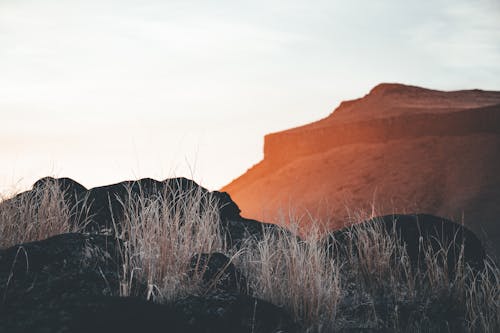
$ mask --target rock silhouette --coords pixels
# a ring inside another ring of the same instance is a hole
[[[193,181],[186,178],[175,178],[159,181],[149,178],[122,182],[110,185],[92,188],[88,190],[77,182],[69,178],[59,178],[45,177],[36,182],[31,190],[19,194],[11,200],[19,200],[27,196],[38,197],[44,186],[55,184],[64,192],[64,198],[71,210],[72,223],[79,225],[85,225],[86,232],[111,234],[120,228],[120,222],[124,215],[124,207],[130,201],[141,197],[146,200],[162,199],[170,204],[175,211],[176,204],[189,200],[190,197],[201,202],[200,209],[204,209],[204,206],[217,205],[221,226],[229,243],[235,246],[242,240],[248,237],[261,237],[263,228],[276,229],[274,225],[262,223],[258,221],[241,217],[239,208],[227,193],[215,191],[210,192]]]
[[[375,231],[396,237],[404,247],[412,266],[423,268],[426,262],[425,252],[429,250],[433,253],[445,252],[446,263],[442,263],[453,273],[456,267],[461,263],[466,264],[477,270],[483,269],[486,253],[479,239],[469,230],[463,226],[443,218],[426,214],[411,214],[407,215],[395,214],[373,218],[360,224],[370,224]],[[332,252],[339,252],[342,256],[345,251],[350,250],[356,252],[356,248],[361,240],[356,239],[357,234],[352,232],[351,228],[342,228],[328,236],[327,243]]]
[[[120,257],[116,240],[109,236],[76,234],[62,234],[45,240],[18,245],[7,249],[0,250],[0,294],[3,298],[0,304],[0,331],[13,333],[20,332],[135,332],[144,330],[150,332],[247,332],[298,332],[290,316],[281,309],[267,302],[237,293],[219,292],[204,296],[193,296],[167,304],[157,304],[133,297],[115,297],[118,293]]]

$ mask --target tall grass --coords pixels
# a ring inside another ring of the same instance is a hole
[[[354,225],[346,229],[341,240],[333,240],[329,247],[324,243],[325,235],[314,229],[307,237],[301,239],[288,231],[263,228],[262,239],[248,239],[237,250],[226,247],[219,221],[218,204],[201,191],[194,190],[171,199],[167,194],[151,198],[129,194],[129,198],[122,203],[125,209],[121,233],[125,246],[123,252],[125,263],[123,269],[122,295],[139,295],[160,302],[167,302],[191,294],[202,294],[208,292],[198,276],[191,275],[190,259],[197,253],[223,252],[228,255],[236,266],[246,275],[248,283],[247,290],[257,297],[283,307],[302,325],[304,332],[329,332],[350,329],[368,329],[415,332],[428,331],[457,331],[496,332],[500,326],[500,320],[498,299],[500,270],[490,262],[482,272],[476,272],[465,264],[461,255],[455,267],[447,267],[447,247],[439,249],[425,248],[421,265],[411,265],[406,249],[394,232],[389,232],[379,224],[373,223]],[[296,219],[282,224],[297,232],[302,224]]]
[[[65,195],[64,191],[60,188],[56,182],[48,181],[28,192],[22,193],[11,198],[0,198],[0,248],[11,246],[20,243],[44,239],[54,235],[70,232],[77,232],[83,229],[83,225],[77,225],[72,222],[72,217],[75,216],[77,207],[70,207],[64,199]]]
[[[164,193],[156,196],[133,192],[129,187],[127,197],[120,199],[124,209],[123,216],[115,217],[115,232],[120,240],[120,249],[123,261],[120,295],[125,296],[134,295],[160,302],[169,302],[188,295],[208,293],[209,284],[202,282],[202,274],[193,273],[190,261],[195,254],[218,252],[225,253],[246,276],[248,283],[247,290],[255,296],[285,308],[303,327],[303,331],[313,333],[366,329],[407,332],[457,331],[484,332],[500,332],[500,269],[488,260],[483,270],[478,272],[468,266],[460,255],[455,267],[447,267],[447,255],[451,248],[443,246],[439,249],[423,248],[422,264],[412,265],[405,248],[395,235],[376,223],[354,225],[346,229],[341,239],[336,239],[330,234],[332,241],[327,245],[324,240],[327,234],[311,229],[306,237],[299,238],[286,230],[264,228],[261,239],[248,239],[236,249],[227,247],[220,223],[219,205],[210,194],[195,187],[187,192],[168,187]],[[56,186],[50,184],[37,190],[31,195],[20,195],[13,200],[0,202],[0,247],[48,237],[60,233],[79,230],[78,226],[71,225],[71,216],[76,213],[64,202],[64,193]],[[303,234],[303,224],[293,217],[281,223],[294,232]]]
[[[236,263],[247,273],[250,285],[256,296],[286,308],[299,322],[304,323],[304,332],[328,332],[352,329],[368,329],[413,332],[439,332],[446,331],[497,332],[500,328],[499,280],[500,270],[491,262],[486,263],[486,269],[478,272],[469,267],[460,255],[455,267],[448,267],[446,258],[451,247],[432,248],[423,244],[423,262],[412,266],[405,248],[394,232],[388,231],[376,222],[350,226],[345,230],[341,239],[333,240],[328,249],[314,230],[308,239],[301,240],[288,233],[265,230],[262,241],[248,243]]]
[[[141,194],[137,195],[128,190],[127,198],[122,203],[124,210],[124,215],[122,221],[114,221],[124,245],[122,249],[123,265],[121,288],[120,294],[124,296],[139,295],[160,302],[170,301],[189,294],[204,293],[201,289],[201,274],[191,274],[190,259],[196,254],[225,251],[225,243],[220,230],[219,215],[219,209],[217,203],[210,194],[202,191],[198,188],[183,192],[175,188],[167,188],[162,195],[147,197]]]
[[[335,260],[330,259],[326,248],[316,239],[301,240],[284,231],[273,232],[265,229],[263,239],[259,241],[249,241],[244,247],[240,256],[236,258],[236,263],[246,274],[249,281],[249,288],[254,291],[255,296],[285,308],[299,321],[312,330],[330,329],[336,318],[337,306],[342,294],[339,264]]]
[[[487,262],[484,270],[480,272],[469,272],[469,283],[465,285],[464,289],[466,305],[466,320],[471,331],[480,332],[500,332],[500,275],[499,268],[492,263]]]

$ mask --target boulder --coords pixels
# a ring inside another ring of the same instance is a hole
[[[462,225],[453,222],[444,218],[426,214],[413,214],[407,215],[396,214],[373,218],[362,223],[371,223],[375,231],[395,236],[404,246],[412,267],[425,266],[425,249],[429,249],[434,253],[446,249],[447,267],[453,270],[460,260],[476,269],[483,269],[486,256],[485,250],[476,235]],[[350,245],[356,248],[357,239],[355,230],[360,226],[354,226],[335,231],[328,236],[327,245],[332,251],[341,254],[347,252]]]
[[[24,197],[35,196],[45,186],[49,186],[55,182],[64,192],[65,201],[71,209],[72,223],[85,226],[84,232],[107,234],[113,234],[120,231],[120,223],[124,215],[124,207],[130,199],[144,198],[146,200],[162,199],[171,204],[173,209],[184,200],[194,199],[200,201],[200,211],[209,205],[216,204],[218,208],[220,223],[226,239],[229,245],[237,247],[246,238],[260,239],[264,228],[277,229],[277,226],[241,217],[239,208],[227,193],[215,191],[211,192],[191,180],[184,178],[173,178],[162,181],[147,178],[131,181],[125,181],[110,185],[95,187],[88,190],[83,186],[70,178],[59,178],[45,177],[35,183],[32,190],[24,192],[9,200],[17,200]]]
[[[204,209],[208,205],[216,204],[219,212],[219,219],[224,235],[230,246],[238,247],[243,239],[252,238],[260,239],[264,228],[279,228],[275,226],[241,217],[239,208],[227,193],[218,191],[210,192],[193,181],[185,178],[177,178],[167,179],[162,182],[147,178],[134,181],[127,181],[111,185],[93,188],[89,190],[88,199],[90,209],[91,223],[88,230],[110,231],[114,229],[113,221],[120,221],[124,213],[123,205],[128,199],[140,196],[146,199],[152,199],[161,198],[167,201],[175,209],[180,200],[201,200],[200,209]]]
[[[193,256],[190,261],[190,277],[198,275],[200,276],[205,290],[216,290],[221,291],[246,294],[248,291],[246,277],[238,270],[227,256],[221,253],[202,253]]]
[[[7,311],[12,307],[18,306],[22,307],[28,304],[36,306],[45,302],[63,298],[114,295],[118,293],[119,287],[119,274],[121,266],[120,256],[117,250],[119,245],[118,241],[111,237],[100,235],[86,235],[78,233],[70,233],[55,236],[44,240],[21,244],[0,251],[0,294],[3,298],[0,308],[2,312]]]
[[[66,205],[67,211],[71,222],[75,225],[84,225],[86,221],[86,207],[88,192],[84,186],[77,182],[69,178],[62,178],[44,177],[34,183],[32,189],[21,193],[10,199],[0,202],[0,206],[21,208],[28,205],[33,208],[38,212],[41,202],[48,199],[55,200],[64,199],[61,206]]]
[[[56,185],[64,192],[70,196],[80,196],[86,193],[87,189],[84,186],[70,178],[63,177],[63,178],[45,177],[40,179],[33,184],[33,189],[43,189],[47,187],[52,185]]]

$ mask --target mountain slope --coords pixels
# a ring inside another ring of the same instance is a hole
[[[238,204],[247,217],[277,222],[283,212],[286,216],[291,209],[299,216],[310,216],[321,219],[323,227],[335,229],[358,220],[355,215],[385,214],[419,212],[439,215],[463,222],[485,241],[500,240],[500,115],[500,93],[476,90],[446,92],[396,84],[380,84],[364,97],[353,101],[344,102],[327,118],[307,125],[265,136],[264,159],[224,188]],[[494,251],[500,254],[500,244],[490,244]]]

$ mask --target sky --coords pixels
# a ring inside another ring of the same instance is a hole
[[[444,90],[471,89],[500,90],[500,0],[429,0],[413,1],[391,0],[314,1],[162,0],[0,0],[0,193],[8,193],[30,187],[35,180],[44,176],[70,177],[89,187],[145,177],[160,179],[185,175],[212,190],[219,189],[263,158],[263,138],[266,134],[305,124],[328,116],[341,101],[361,97],[380,82],[397,82]]]

